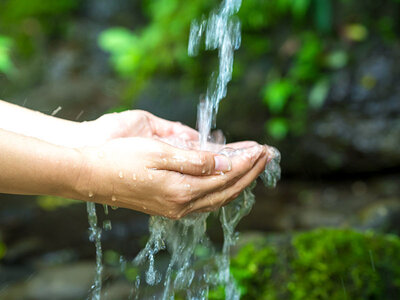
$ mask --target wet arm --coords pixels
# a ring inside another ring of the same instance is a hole
[[[76,182],[79,177],[82,166],[82,161],[79,151],[69,148],[54,145],[35,138],[25,136],[12,132],[0,129],[0,193],[6,193],[32,195],[49,195],[78,198],[75,188]]]
[[[33,137],[58,145],[73,147],[82,143],[79,139],[82,134],[82,128],[81,123],[65,120],[51,116],[19,106],[0,100],[0,128],[12,132],[26,136]]]

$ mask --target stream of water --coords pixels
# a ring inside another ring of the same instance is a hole
[[[194,300],[207,299],[210,291],[221,286],[225,287],[225,298],[229,300],[235,300],[240,298],[240,294],[230,273],[230,249],[236,242],[238,236],[235,229],[240,220],[249,213],[255,201],[252,190],[256,184],[252,184],[236,199],[227,206],[212,214],[219,217],[223,232],[224,240],[222,250],[218,250],[211,242],[207,234],[207,220],[211,213],[193,214],[180,220],[171,220],[164,217],[154,216],[150,218],[149,227],[150,237],[145,247],[133,261],[134,265],[143,267],[147,270],[138,276],[132,292],[131,299],[147,299],[144,293],[147,286],[159,285],[161,292],[155,299],[171,300],[178,294],[184,294],[187,299]],[[218,50],[219,62],[219,71],[211,76],[205,98],[201,100],[198,109],[198,126],[200,134],[200,149],[212,151],[218,149],[220,153],[228,156],[243,155],[242,151],[224,148],[224,139],[222,134],[214,135],[210,132],[215,126],[219,103],[227,95],[227,87],[232,77],[234,53],[241,45],[241,30],[240,20],[234,15],[240,10],[241,0],[224,0],[218,9],[211,12],[208,18],[192,21],[188,51],[190,56],[198,55],[204,40],[206,50]],[[97,270],[91,296],[93,300],[100,299],[102,266],[101,261],[101,230],[97,225],[97,218],[94,204],[88,203],[89,222],[91,234],[90,238],[96,245],[96,262]],[[265,171],[261,176],[266,186],[274,187],[280,177],[280,153],[275,149],[271,148],[273,159],[267,166]],[[156,261],[157,255],[165,250],[169,252],[169,261],[165,273],[157,269]],[[165,141],[182,147],[181,141]],[[216,147],[215,142],[221,144]]]

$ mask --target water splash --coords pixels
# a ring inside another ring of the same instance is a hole
[[[166,300],[174,299],[176,293],[186,293],[186,299],[193,300],[208,299],[209,291],[220,286],[224,286],[226,299],[231,300],[236,300],[240,299],[240,293],[230,272],[230,249],[236,243],[238,236],[235,229],[240,220],[250,212],[254,204],[255,200],[252,190],[256,184],[254,183],[229,205],[212,214],[219,216],[224,236],[222,251],[218,251],[211,242],[207,234],[207,220],[211,213],[193,214],[180,220],[171,220],[165,217],[151,216],[149,224],[150,237],[145,247],[133,261],[134,265],[147,267],[145,273],[137,276],[130,299],[144,299],[145,285],[161,285],[161,294],[151,297]],[[226,96],[228,84],[232,78],[234,51],[238,49],[241,43],[240,22],[235,15],[239,10],[241,5],[241,0],[224,0],[219,8],[211,13],[207,19],[192,21],[188,51],[191,56],[197,55],[204,40],[206,50],[218,50],[219,60],[219,74],[213,73],[209,82],[205,99],[202,99],[198,107],[198,126],[200,134],[200,149],[218,152],[228,156],[241,155],[240,150],[234,150],[223,147],[225,140],[224,136],[219,132],[211,134],[211,129],[215,128],[219,103]],[[88,204],[89,221],[91,228],[91,240],[94,240],[96,247],[96,261],[97,271],[92,296],[93,300],[100,299],[101,281],[101,246],[100,241],[101,231],[97,226],[97,220],[94,204]],[[265,185],[274,187],[280,178],[280,154],[276,149],[270,148],[269,156],[274,158],[267,166],[261,177]],[[157,269],[156,263],[156,256],[164,251],[168,251],[170,255],[168,266],[164,273]],[[165,141],[183,148],[189,148],[182,141]],[[136,180],[135,173],[132,180]]]
[[[151,217],[149,226],[150,232],[150,237],[146,246],[133,261],[137,265],[148,265],[144,281],[149,285],[155,285],[163,281],[163,294],[157,298],[165,300],[174,299],[175,293],[186,292],[186,299],[192,300],[207,299],[210,289],[225,285],[225,297],[229,300],[236,300],[240,299],[240,293],[230,272],[230,249],[236,243],[238,236],[235,229],[240,220],[250,212],[255,200],[252,190],[255,186],[255,182],[235,200],[218,212],[224,235],[224,242],[221,253],[215,249],[207,235],[207,220],[210,214],[194,214],[177,221],[155,216]],[[200,134],[200,149],[212,151],[222,148],[221,144],[225,144],[225,139],[221,133],[211,134],[211,129],[215,127],[219,103],[226,96],[228,84],[232,77],[234,53],[241,45],[240,21],[233,15],[239,11],[241,4],[241,0],[224,0],[218,10],[212,12],[208,19],[196,20],[192,22],[188,49],[189,55],[194,56],[198,54],[205,34],[205,50],[218,50],[219,56],[219,71],[217,76],[214,72],[210,79],[205,99],[202,99],[198,107],[198,126]],[[269,155],[273,158],[261,176],[265,185],[274,187],[280,178],[280,153],[275,149],[271,147]],[[164,250],[168,250],[171,256],[164,277],[154,268],[155,255]],[[224,148],[219,152],[228,156],[241,155],[240,150],[235,150]],[[141,299],[140,282],[135,290],[136,299]],[[166,141],[174,145],[186,148],[181,141]],[[206,249],[202,255],[198,255],[198,249]],[[215,147],[215,141],[219,141],[220,145]]]
[[[220,101],[227,95],[227,87],[232,78],[233,65],[234,59],[234,51],[240,48],[241,42],[241,25],[239,19],[233,15],[239,11],[241,4],[241,0],[224,0],[219,9],[212,12],[207,19],[200,20],[200,22],[196,20],[192,22],[189,41],[188,52],[190,56],[194,56],[198,54],[203,37],[205,34],[205,46],[206,50],[218,50],[219,62],[219,71],[217,75],[213,73],[209,82],[205,99],[201,101],[198,111],[198,124],[200,135],[200,144],[202,149],[206,149],[207,142],[212,128],[214,128],[216,123],[216,117]]]

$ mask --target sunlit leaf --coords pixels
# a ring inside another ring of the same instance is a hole
[[[10,57],[10,53],[12,44],[12,40],[10,38],[3,36],[0,35],[0,72],[6,73],[6,74],[10,73],[13,69],[14,67]]]
[[[280,79],[269,83],[265,89],[264,94],[264,102],[268,107],[272,113],[278,113],[282,112],[288,100],[293,92],[293,86],[291,82],[285,79]]]
[[[345,27],[345,36],[350,40],[358,42],[364,41],[368,36],[368,30],[364,25],[360,24],[350,24]]]
[[[132,48],[137,41],[137,37],[133,33],[127,29],[123,28],[111,28],[101,33],[99,40],[99,46],[104,50],[108,51],[112,53],[123,53],[127,51]]]
[[[324,78],[320,80],[315,84],[311,90],[309,97],[309,104],[311,108],[317,109],[321,107],[324,103],[328,95],[330,87],[330,83],[329,80]]]
[[[83,203],[80,201],[52,196],[40,196],[37,198],[37,202],[40,208],[44,210],[51,211],[61,208],[67,207],[74,204],[78,204]]]
[[[344,51],[340,50],[330,53],[326,58],[326,65],[333,69],[340,69],[346,66],[348,62],[348,54]]]
[[[269,134],[273,137],[278,140],[280,140],[286,137],[289,131],[289,125],[287,120],[283,118],[274,118],[272,119],[266,123],[266,128]]]
[[[300,19],[305,17],[304,16],[306,15],[308,9],[309,9],[311,2],[311,0],[292,0],[292,8],[293,14],[296,18]]]

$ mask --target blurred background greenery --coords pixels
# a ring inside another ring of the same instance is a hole
[[[247,299],[394,299],[400,292],[400,275],[397,265],[386,258],[397,259],[400,207],[400,0],[244,0],[239,15],[242,22],[242,48],[236,53],[233,78],[226,98],[221,103],[217,124],[226,134],[229,141],[250,139],[276,146],[282,151],[283,180],[275,191],[266,191],[258,186],[256,207],[240,226],[244,248],[234,260],[233,269]],[[202,51],[196,59],[187,56],[187,45],[191,20],[204,16],[218,4],[218,0],[39,0],[1,0],[0,5],[0,98],[49,114],[61,105],[58,116],[77,121],[90,120],[110,111],[140,108],[169,119],[196,126],[196,106],[205,89],[209,75],[217,68],[217,53]],[[70,200],[41,197],[34,201],[30,198],[0,195],[0,299],[76,299],[85,298],[92,274],[93,247],[87,241],[85,207]],[[119,209],[111,214],[113,229],[104,235],[104,248],[108,250],[107,291],[116,299],[125,299],[122,291],[129,290],[113,268],[120,253],[132,258],[146,239],[147,216]],[[129,268],[123,272],[127,281],[135,277],[136,270]],[[220,232],[209,232],[216,242],[220,241]],[[338,231],[320,231],[319,227],[334,227]],[[298,236],[292,232],[310,230]],[[55,279],[52,284],[43,283],[49,278]],[[220,299],[219,291],[214,291],[213,297]]]

